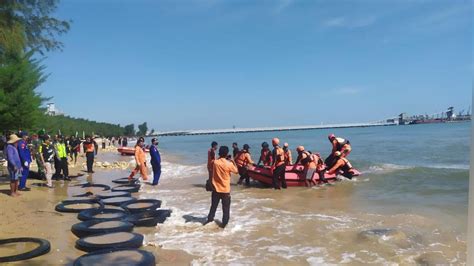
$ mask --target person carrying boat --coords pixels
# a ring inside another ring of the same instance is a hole
[[[302,164],[304,167],[305,182],[308,187],[312,185],[316,185],[313,179],[314,173],[318,171],[320,181],[327,183],[328,182],[325,178],[323,169],[325,168],[323,163],[321,159],[317,154],[313,154],[309,151],[305,150],[304,146],[298,146],[296,150],[298,152],[298,156],[293,169],[295,169],[298,163]]]
[[[263,142],[261,146],[262,146],[261,153],[259,160],[257,164],[258,166],[262,162],[264,166],[271,166],[272,164],[272,159],[273,159],[271,155],[272,155],[267,142]]]
[[[211,148],[208,150],[207,167],[209,176],[209,180],[211,180],[213,171],[213,164],[216,158],[216,154],[215,153],[217,149],[218,145],[219,144],[215,141],[214,140],[211,144]]]
[[[144,149],[144,138],[140,137],[137,142],[135,146],[135,154],[136,166],[132,171],[128,179],[131,181],[134,176],[137,172],[140,172],[141,176],[142,176],[143,180],[148,180],[148,175],[146,161],[146,157]]]
[[[336,163],[325,173],[332,174],[337,174],[341,171],[342,171],[342,175],[350,179],[354,176],[353,168],[351,164],[348,160],[347,158],[343,157],[341,152],[338,151],[334,153],[337,159]]]
[[[272,153],[273,161],[272,167],[273,179],[273,185],[274,189],[280,189],[279,181],[281,183],[281,187],[285,189],[287,188],[287,186],[285,176],[285,170],[286,168],[284,150],[279,146],[280,140],[277,138],[273,138],[272,141],[272,145],[274,148]]]
[[[327,139],[331,142],[332,148],[331,154],[326,158],[325,163],[329,168],[333,166],[337,161],[339,157],[334,154],[339,151],[341,153],[341,157],[345,158],[350,154],[351,150],[352,150],[351,145],[349,140],[343,138],[337,137],[333,134],[329,134]]]
[[[231,173],[237,174],[238,170],[234,161],[228,158],[229,148],[226,146],[221,146],[219,149],[219,159],[213,161],[213,172],[211,181],[213,186],[213,189],[211,197],[211,205],[206,224],[212,222],[214,218],[217,208],[219,201],[222,201],[222,208],[223,212],[222,223],[219,227],[224,228],[228,223],[230,218],[231,192],[230,182],[231,178]]]
[[[289,145],[288,143],[284,143],[283,149],[284,151],[285,161],[285,165],[292,165],[292,154],[290,148],[289,150]]]
[[[248,172],[247,170],[248,166],[254,164],[254,163],[251,158],[251,156],[249,152],[249,148],[250,149],[248,144],[244,144],[242,149],[237,155],[234,160],[237,166],[238,172],[240,176],[239,180],[237,184],[241,185],[243,181],[245,178],[245,184],[248,186],[250,183]]]

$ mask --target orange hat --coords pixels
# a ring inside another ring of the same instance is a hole
[[[304,151],[304,146],[298,146],[296,149],[297,152],[301,152]]]
[[[281,141],[277,138],[273,138],[272,141],[272,145],[278,145],[280,142]]]

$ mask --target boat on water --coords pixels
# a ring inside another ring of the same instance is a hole
[[[287,186],[306,186],[305,182],[305,178],[304,167],[301,165],[297,165],[295,169],[294,166],[286,166],[285,175]],[[248,170],[248,174],[252,179],[260,182],[267,185],[272,185],[272,172],[269,166],[250,166]],[[357,169],[352,168],[350,173],[344,173],[341,171],[337,174],[325,174],[325,179],[329,182],[334,182],[338,180],[338,175],[344,176],[350,178],[357,176],[361,174]],[[322,183],[318,173],[315,173],[312,179],[316,185],[317,184]]]
[[[127,155],[132,156],[130,155],[135,155],[135,148],[133,147],[121,147],[117,148],[117,151],[122,155]],[[148,147],[147,149],[146,147],[145,152],[147,152],[148,154],[149,150]]]

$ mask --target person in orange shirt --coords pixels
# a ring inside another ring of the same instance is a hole
[[[231,202],[230,189],[231,173],[237,174],[238,172],[235,162],[228,157],[229,149],[227,146],[221,146],[219,150],[219,159],[215,160],[213,164],[212,184],[214,188],[212,192],[211,201],[211,205],[206,224],[212,222],[214,219],[217,208],[220,200],[222,202],[222,206],[223,214],[222,223],[219,227],[224,228],[228,224],[230,217],[230,206]]]
[[[311,152],[304,150],[306,149],[302,146],[298,146],[296,150],[298,152],[298,156],[294,167],[296,168],[297,163],[301,163],[304,167],[305,181],[306,186],[309,187],[316,184],[313,180],[313,176],[316,171],[317,171],[318,165],[319,157],[310,153]]]
[[[273,163],[272,167],[273,173],[273,185],[274,189],[280,189],[279,181],[281,183],[281,187],[285,189],[287,188],[287,186],[285,176],[285,172],[286,168],[284,151],[279,145],[280,141],[277,137],[272,139],[272,144],[274,148],[272,153],[273,157]]]
[[[248,144],[244,144],[242,150],[238,152],[235,158],[235,162],[237,166],[240,177],[238,182],[237,184],[241,185],[244,179],[247,186],[250,184],[248,172],[247,174],[247,167],[250,165],[254,164],[254,163],[251,158],[249,151],[250,148]]]
[[[207,166],[209,177],[209,181],[212,177],[213,169],[213,163],[215,159],[215,151],[217,150],[218,144],[216,141],[214,141],[211,143],[211,147],[208,151],[208,155]]]
[[[262,146],[261,153],[259,160],[257,164],[258,166],[262,162],[264,166],[271,166],[272,164],[272,155],[267,142],[263,142],[261,146]]]
[[[289,145],[288,143],[284,143],[283,149],[284,151],[285,161],[285,165],[292,165],[292,154],[290,148],[289,150]]]
[[[135,154],[136,166],[132,171],[128,179],[131,180],[137,172],[140,172],[141,176],[142,176],[143,180],[148,180],[148,176],[146,162],[146,155],[144,149],[144,138],[140,137],[135,146]]]

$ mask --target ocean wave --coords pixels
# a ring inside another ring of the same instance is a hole
[[[384,164],[373,165],[366,169],[361,171],[365,174],[372,173],[391,173],[391,172],[408,170],[417,169],[437,169],[460,170],[469,170],[471,166],[462,164],[436,164],[414,165],[400,165],[396,164],[384,163]]]

